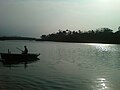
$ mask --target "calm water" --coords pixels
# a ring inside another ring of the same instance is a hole
[[[34,53],[41,53],[41,54],[38,61],[27,64],[26,68],[24,64],[19,64],[13,65],[9,67],[4,65],[0,61],[0,90],[120,90],[120,45],[110,44],[95,44],[89,43],[91,44],[85,43],[86,44],[78,43],[67,43],[49,42],[45,42],[25,41],[0,41],[0,52],[7,52],[7,49],[10,49],[12,53],[13,52],[17,53],[21,53],[20,51],[15,48],[18,47],[22,49],[24,45],[27,45],[29,49],[29,52]]]

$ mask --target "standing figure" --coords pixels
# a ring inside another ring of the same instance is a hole
[[[24,52],[23,50],[22,54],[28,54],[28,50],[26,46],[24,46]]]
[[[11,53],[9,49],[8,50],[9,55]]]

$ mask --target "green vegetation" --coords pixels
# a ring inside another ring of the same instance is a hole
[[[56,33],[54,33],[47,35],[43,35],[42,34],[41,39],[35,39],[38,41],[49,41],[64,42],[72,42],[87,43],[111,43],[120,44],[120,28],[119,26],[118,31],[114,32],[112,32],[114,31],[108,28],[101,28],[94,30],[90,30],[86,32],[80,31],[82,30],[74,31],[66,30],[64,31],[60,30]]]

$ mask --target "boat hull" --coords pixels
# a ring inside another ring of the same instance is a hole
[[[39,59],[37,57],[41,54],[13,54],[5,53],[1,53],[1,57],[3,61],[11,61],[9,62],[14,61],[25,61]]]

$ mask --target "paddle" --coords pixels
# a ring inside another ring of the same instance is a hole
[[[23,50],[19,49],[21,48],[16,47],[17,49],[23,52]]]

